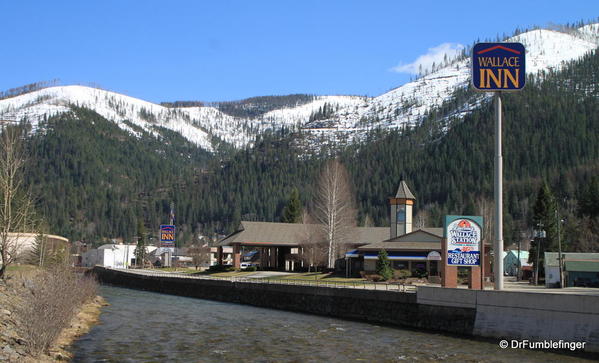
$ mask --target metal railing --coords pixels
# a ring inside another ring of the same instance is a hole
[[[153,276],[175,278],[194,279],[224,281],[258,284],[275,285],[285,285],[308,286],[335,288],[343,288],[360,289],[382,291],[407,292],[416,293],[416,286],[399,283],[395,283],[360,281],[343,282],[339,281],[325,281],[317,279],[313,280],[293,279],[265,278],[237,277],[239,276],[225,277],[206,276],[176,272],[166,272],[154,270],[143,270],[131,269],[109,268],[112,270],[127,273],[149,276]]]

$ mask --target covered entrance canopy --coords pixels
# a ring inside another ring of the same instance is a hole
[[[321,226],[317,224],[297,224],[287,223],[242,221],[236,231],[218,242],[216,246],[221,250],[223,246],[233,246],[233,264],[235,268],[240,268],[242,251],[250,249],[259,251],[260,256],[256,263],[263,269],[271,269],[292,271],[305,267],[301,257],[301,251],[302,245],[308,243],[320,232]],[[379,241],[390,231],[387,227],[356,227],[346,246],[357,246]]]
[[[297,264],[301,264],[298,254],[298,249],[301,243],[308,238],[309,232],[311,228],[315,228],[315,225],[283,223],[242,221],[237,230],[217,243],[217,247],[229,246],[233,246],[233,264],[235,268],[240,268],[241,262],[241,254],[243,249],[250,249],[258,251],[259,255],[258,262],[259,266],[264,269],[289,270],[294,270]]]

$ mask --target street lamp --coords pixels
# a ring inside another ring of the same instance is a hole
[[[537,254],[536,259],[535,283],[535,285],[538,285],[539,276],[539,272],[540,268],[539,263],[540,252],[542,239],[546,238],[546,231],[542,228],[544,227],[543,223],[538,223],[540,224],[537,224],[538,229],[534,231],[534,235],[537,242],[536,250]]]

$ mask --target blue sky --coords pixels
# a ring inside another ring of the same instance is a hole
[[[131,1],[32,1],[0,1],[0,28],[2,32],[0,91],[36,81],[60,79],[61,84],[96,84],[104,88],[150,101],[198,100],[209,101],[234,100],[253,96],[297,93],[378,95],[407,82],[416,67],[415,60],[431,51],[459,49],[460,45],[469,46],[475,41],[511,33],[517,28],[570,23],[599,17],[599,1],[374,1],[314,1],[310,0],[288,1]]]

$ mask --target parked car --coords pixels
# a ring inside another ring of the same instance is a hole
[[[574,282],[574,286],[577,287],[594,287],[591,285],[593,285],[592,281],[590,278],[580,277],[581,278],[577,278]]]
[[[255,271],[257,270],[257,265],[253,263],[247,262],[242,262],[240,265],[240,269],[242,270],[246,270]]]

